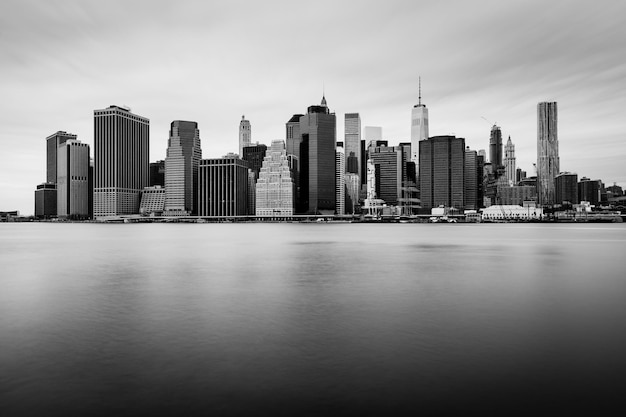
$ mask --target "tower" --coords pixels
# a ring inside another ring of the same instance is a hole
[[[58,147],[57,168],[57,215],[60,217],[77,217],[83,219],[89,217],[90,211],[89,204],[90,200],[89,193],[89,168],[90,164],[89,151],[89,145],[82,143],[77,140],[69,139],[63,143]]]
[[[537,107],[537,190],[538,204],[542,206],[555,204],[556,200],[555,191],[555,179],[559,172],[558,140],[557,123],[557,102],[540,102]]]
[[[465,139],[452,136],[435,136],[419,143],[419,176],[422,208],[429,210],[440,205],[462,209],[465,203],[464,189],[465,185],[465,174],[464,170],[465,154]]]
[[[491,129],[489,145],[489,153],[490,161],[489,161],[492,165],[493,171],[497,178],[502,172],[503,165],[502,150],[502,135],[500,127],[494,124]]]
[[[412,152],[411,161],[418,165],[419,161],[419,141],[428,139],[429,135],[428,109],[426,107],[421,101],[421,76],[419,79],[419,91],[418,104],[413,107],[411,118],[411,144]]]
[[[59,131],[46,138],[47,154],[47,177],[46,182],[51,183],[57,183],[57,155],[59,146],[69,140],[77,140],[77,135],[65,132],[66,131]]]
[[[361,121],[358,113],[345,113],[345,136],[344,141],[346,161],[346,173],[354,173],[360,176],[361,172],[361,154],[360,150],[361,134]]]
[[[142,189],[149,184],[149,119],[134,114],[127,108],[113,105],[105,109],[94,111],[94,217],[100,217],[135,214],[139,214],[140,200]]]
[[[195,214],[197,209],[198,171],[199,162],[202,156],[199,131],[197,122],[176,120],[171,123],[170,134],[165,162],[165,210],[169,214]]]
[[[256,216],[270,216],[274,215],[289,216],[293,215],[294,209],[295,187],[291,172],[284,142],[280,140],[272,142],[270,147],[265,154],[256,184]]]
[[[222,158],[202,159],[199,164],[198,179],[199,179],[198,210],[198,216],[237,216],[246,215],[248,210],[248,191],[249,171],[247,163],[234,154],[228,154]]]
[[[336,214],[341,215],[345,215],[345,203],[346,195],[345,191],[346,187],[345,178],[345,167],[346,163],[345,152],[342,147],[337,147],[336,150],[336,208]]]
[[[245,115],[242,115],[242,119],[239,126],[239,153],[240,157],[243,156],[243,147],[251,145],[251,126],[249,121],[245,119]]]
[[[511,186],[516,184],[516,168],[515,147],[511,140],[509,135],[505,148],[505,157],[504,161],[505,171],[505,175],[507,180]]]

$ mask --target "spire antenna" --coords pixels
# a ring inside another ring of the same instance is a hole
[[[421,76],[418,77],[419,93],[418,104],[420,107],[421,105]]]

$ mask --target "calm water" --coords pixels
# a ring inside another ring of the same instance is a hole
[[[285,415],[357,414],[366,415],[498,413],[569,414],[577,410],[600,415],[619,404],[626,384],[626,225],[416,224],[369,225],[365,224],[0,224],[0,415],[134,415],[138,414]]]

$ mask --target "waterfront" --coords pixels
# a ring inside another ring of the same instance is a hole
[[[147,413],[179,415],[195,411],[220,415],[248,414],[323,415],[334,413],[379,414],[486,411],[510,414],[521,410],[537,414],[587,409],[602,415],[619,401],[624,384],[626,307],[623,251],[626,246],[626,228],[621,224],[192,224],[35,224],[0,224],[0,415],[43,414],[55,409],[61,414],[89,414],[95,410],[108,415]]]

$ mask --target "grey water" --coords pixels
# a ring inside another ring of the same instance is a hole
[[[17,224],[0,224],[0,415],[364,415],[467,415],[472,413],[554,415],[582,412],[603,416],[620,403],[626,383],[626,227],[621,224],[223,224]]]

